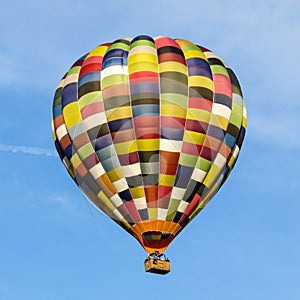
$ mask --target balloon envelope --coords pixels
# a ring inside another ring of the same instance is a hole
[[[61,159],[74,181],[96,206],[136,238],[148,253],[156,251],[163,252],[175,237],[202,209],[220,188],[230,173],[238,157],[245,133],[246,121],[246,110],[239,83],[234,73],[222,60],[209,50],[186,40],[163,37],[152,38],[144,35],[133,38],[122,38],[110,43],[102,44],[76,61],[60,82],[55,94],[53,106],[53,135],[56,147]]]

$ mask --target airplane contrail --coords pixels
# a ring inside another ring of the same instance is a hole
[[[38,155],[42,155],[50,157],[56,157],[57,155],[57,153],[53,150],[35,147],[20,146],[10,145],[0,144],[0,151],[16,153],[20,153],[19,152],[26,154]]]

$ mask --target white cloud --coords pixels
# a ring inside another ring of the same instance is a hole
[[[0,151],[6,152],[17,153],[21,153],[35,155],[40,155],[50,157],[56,157],[57,155],[57,153],[53,150],[35,147],[20,146],[10,145],[0,144]]]

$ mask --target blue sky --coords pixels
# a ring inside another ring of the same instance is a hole
[[[2,96],[0,138],[0,299],[8,300],[129,299],[200,299],[209,300],[222,299],[239,300],[282,299],[295,300],[300,298],[300,268],[299,169],[300,133],[299,70],[300,2],[295,0],[278,1],[173,1],[165,0],[144,2],[140,1],[51,1],[47,2],[10,0],[1,3],[0,20],[0,90]],[[171,260],[172,272],[164,277],[144,273],[143,263],[146,253],[133,238],[90,205],[70,178],[55,153],[51,135],[51,108],[53,95],[60,78],[76,59],[99,44],[126,36],[133,37],[140,34],[159,35],[188,39],[211,49],[232,67],[240,80],[248,110],[248,130],[239,160],[229,179],[213,200],[173,242],[166,253]]]

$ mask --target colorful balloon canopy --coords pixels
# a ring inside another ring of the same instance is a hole
[[[56,147],[62,161],[73,179],[90,200],[102,211],[136,238],[148,253],[156,251],[163,252],[175,237],[203,208],[215,194],[228,177],[238,157],[245,133],[246,121],[246,110],[238,80],[232,70],[222,60],[209,50],[186,40],[163,37],[153,38],[143,35],[132,38],[122,38],[110,43],[102,44],[76,61],[60,82],[55,94],[53,109],[53,135]]]

